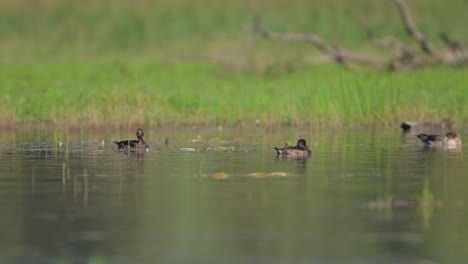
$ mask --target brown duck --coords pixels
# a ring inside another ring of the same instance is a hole
[[[299,139],[296,146],[291,146],[280,148],[275,147],[278,156],[289,157],[308,157],[312,155],[312,153],[310,149],[309,149],[307,145],[306,140],[302,139]]]
[[[423,143],[425,147],[438,148],[457,148],[461,147],[462,143],[461,137],[458,133],[454,132],[448,132],[445,136],[443,135],[434,135],[420,134],[416,136],[423,142]]]

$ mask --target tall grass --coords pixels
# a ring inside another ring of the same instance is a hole
[[[254,124],[257,120],[263,124],[314,125],[344,126],[351,125],[392,125],[404,119],[418,119],[437,120],[446,116],[462,122],[467,121],[468,108],[465,84],[468,80],[466,71],[455,71],[448,69],[430,69],[413,73],[389,74],[357,74],[338,69],[333,66],[323,66],[305,69],[279,77],[267,75],[226,74],[215,65],[196,63],[179,63],[170,65],[163,63],[117,65],[113,64],[83,64],[26,65],[4,66],[0,69],[0,86],[2,90],[0,101],[2,109],[0,118],[7,122],[26,123],[51,121],[57,124],[65,124],[69,126],[92,125],[112,125],[121,126],[143,124],[148,126],[192,124]]]

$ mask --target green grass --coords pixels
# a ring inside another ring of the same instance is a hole
[[[466,122],[468,117],[466,85],[468,77],[466,70],[436,68],[410,73],[389,74],[368,72],[352,73],[333,65],[318,65],[310,62],[317,57],[317,52],[307,44],[287,44],[253,38],[249,28],[254,13],[260,14],[265,25],[276,31],[316,32],[330,43],[338,43],[344,47],[374,54],[382,52],[369,46],[356,18],[365,16],[379,35],[396,35],[410,45],[416,46],[405,34],[395,9],[390,1],[361,0],[351,3],[347,0],[311,1],[302,0],[257,2],[208,0],[204,1],[177,0],[143,1],[76,1],[52,0],[40,1],[0,1],[0,126],[52,122],[58,126],[109,125],[117,126],[143,124],[148,126],[192,124],[254,124],[257,119],[264,124],[315,125],[341,126],[350,125],[392,125],[404,119],[424,119],[436,121],[448,116],[459,122]],[[441,46],[437,36],[442,30],[455,38],[466,39],[465,16],[468,6],[465,0],[454,0],[447,4],[445,0],[413,0],[408,3],[420,28],[434,44]],[[207,58],[221,59],[241,66],[241,70],[202,61],[190,62],[186,58]]]
[[[313,67],[278,76],[268,75],[228,74],[215,65],[196,63],[182,63],[170,64],[164,63],[104,64],[75,63],[71,64],[44,64],[4,66],[0,69],[0,84],[2,91],[0,117],[3,122],[27,123],[52,121],[57,124],[80,125],[123,125],[144,124],[148,126],[194,124],[254,124],[257,119],[264,124],[313,125],[343,126],[348,125],[392,125],[404,119],[435,120],[445,117],[450,117],[460,122],[467,122],[468,108],[465,84],[468,80],[467,71],[454,71],[450,69],[430,69],[413,73],[387,74],[356,74],[330,66]]]

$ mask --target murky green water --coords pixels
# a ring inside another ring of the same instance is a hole
[[[218,131],[206,129],[195,131],[188,129],[158,131],[150,129],[144,132],[152,150],[146,153],[117,152],[111,140],[133,138],[134,131],[100,131],[71,133],[60,147],[55,133],[23,132],[2,132],[0,152],[0,263],[464,263],[468,262],[468,158],[463,151],[424,151],[415,139],[401,137],[399,130],[352,130],[347,132],[294,130],[268,131],[263,129]],[[286,140],[294,141],[301,137],[307,138],[314,155],[308,160],[277,159],[272,146],[282,146]]]

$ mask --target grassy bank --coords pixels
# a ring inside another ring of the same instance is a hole
[[[337,43],[351,49],[375,53],[382,52],[370,46],[356,18],[364,15],[378,35],[395,35],[411,46],[414,42],[406,36],[391,1],[362,0],[350,2],[346,0],[312,1],[299,0],[287,1],[186,1],[182,0],[138,1],[65,1],[61,0],[31,1],[0,1],[0,126],[7,126],[27,123],[52,123],[58,126],[143,125],[147,126],[193,124],[254,124],[257,120],[264,124],[315,125],[343,126],[348,125],[393,125],[403,119],[437,120],[444,117],[451,117],[459,122],[468,122],[467,94],[464,87],[468,80],[467,71],[440,68],[408,73],[391,74],[346,72],[336,66],[314,64],[318,52],[306,44],[285,44],[253,38],[249,28],[254,13],[260,14],[265,25],[276,31],[316,32],[328,41]],[[466,39],[465,16],[468,6],[465,0],[452,0],[449,5],[443,0],[408,0],[420,28],[434,44],[440,45],[437,35],[443,31],[456,38]],[[240,70],[204,61],[190,62],[187,58],[203,58],[207,57],[242,66]]]
[[[40,121],[50,121],[71,126],[88,125],[124,125],[143,124],[147,126],[193,124],[253,124],[258,120],[265,124],[316,125],[321,124],[335,126],[358,124],[367,125],[393,125],[402,119],[418,119],[437,120],[443,117],[450,117],[461,122],[468,121],[468,96],[466,92],[467,72],[444,69],[434,69],[411,73],[389,74],[357,74],[338,69],[333,66],[322,66],[299,70],[279,77],[275,75],[253,75],[225,72],[216,65],[196,63],[177,63],[93,64],[44,64],[4,66],[0,69],[0,84],[2,91],[0,110],[2,123],[28,123]]]

